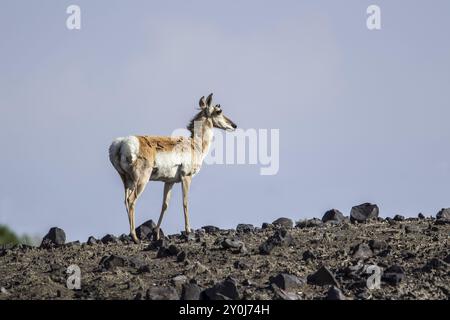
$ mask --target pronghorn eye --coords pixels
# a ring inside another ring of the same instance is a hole
[[[217,114],[221,114],[222,112],[221,108],[220,110],[219,108],[216,112]]]

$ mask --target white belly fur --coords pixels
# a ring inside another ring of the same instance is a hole
[[[162,152],[156,154],[155,162],[155,166],[152,174],[150,180],[158,181],[173,182],[181,182],[181,175],[191,175],[193,176],[200,171],[200,166],[192,163],[191,158],[191,152],[179,152],[175,151],[169,152]]]

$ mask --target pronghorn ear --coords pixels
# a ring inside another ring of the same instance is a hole
[[[199,105],[201,109],[204,109],[206,106],[205,98],[206,97],[202,96],[199,102]]]
[[[211,106],[212,99],[213,93],[211,93],[206,99],[206,104],[208,107]]]

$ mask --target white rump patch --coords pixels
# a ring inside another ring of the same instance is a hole
[[[133,136],[129,136],[127,137],[121,137],[114,140],[109,148],[109,152],[110,160],[116,170],[120,172],[127,171],[132,163],[136,160],[139,152],[139,141],[137,137]]]

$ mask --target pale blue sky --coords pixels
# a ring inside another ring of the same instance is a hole
[[[347,214],[352,206],[367,201],[377,203],[383,216],[396,214],[415,215],[419,212],[434,214],[441,208],[450,206],[449,190],[450,172],[450,39],[450,2],[446,0],[426,1],[225,1],[33,1],[1,0],[0,5],[0,164],[3,172],[0,181],[0,223],[7,223],[20,233],[43,234],[52,226],[64,227],[70,240],[128,232],[128,222],[123,204],[121,181],[109,162],[107,150],[112,138],[130,134],[169,134],[176,128],[184,127],[195,111],[199,97],[212,91],[227,115],[242,128],[280,129],[280,170],[277,176],[259,176],[259,166],[206,166],[194,180],[190,195],[191,224],[195,229],[210,223],[225,228],[244,222],[258,225],[281,216],[297,219],[322,215],[327,209],[336,208]],[[137,223],[158,217],[162,199],[162,183],[150,183],[137,206]],[[172,233],[183,229],[181,190],[177,185],[162,228]],[[70,31],[65,28],[66,6],[77,3],[82,9],[82,31]],[[382,30],[373,32],[366,29],[366,7],[377,3],[382,9]]]

